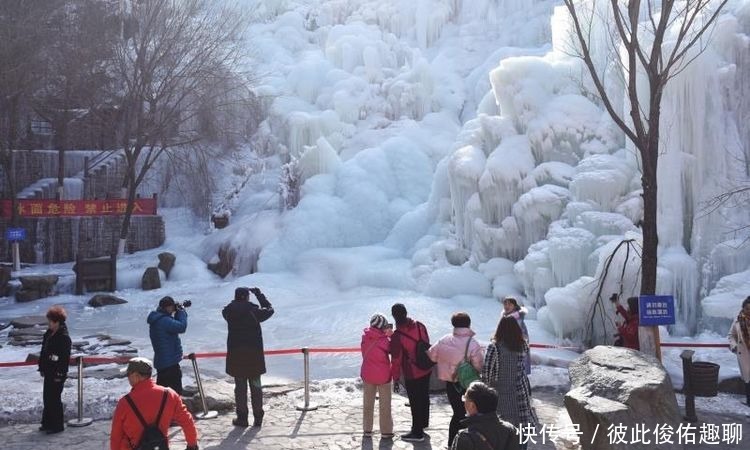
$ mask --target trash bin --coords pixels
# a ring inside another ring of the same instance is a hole
[[[715,363],[699,361],[694,361],[692,364],[692,377],[691,384],[692,392],[695,396],[704,397],[713,397],[717,395],[718,391],[718,378],[720,365]]]

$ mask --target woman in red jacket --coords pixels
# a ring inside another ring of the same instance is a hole
[[[623,306],[618,303],[618,298],[617,294],[613,294],[609,299],[616,304],[617,313],[623,317],[624,321],[617,325],[618,334],[621,340],[621,346],[637,350],[640,350],[638,333],[639,325],[639,320],[638,297],[631,297],[627,299],[628,305],[627,311]]]
[[[374,314],[370,320],[370,327],[363,330],[361,345],[362,358],[361,377],[363,381],[363,437],[368,438],[372,437],[374,408],[376,393],[379,399],[379,420],[381,439],[393,439],[393,421],[391,411],[391,371],[390,348],[390,337],[393,333],[393,327],[382,314]]]

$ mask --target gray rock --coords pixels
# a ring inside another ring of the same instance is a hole
[[[720,381],[718,385],[718,390],[721,392],[744,395],[745,393],[745,386],[743,380],[739,377],[735,377],[726,379]]]
[[[167,252],[163,252],[157,255],[159,260],[158,268],[162,270],[165,274],[167,278],[168,278],[171,271],[175,264],[176,258],[174,254]]]
[[[94,307],[100,307],[110,305],[124,304],[128,302],[121,298],[117,297],[113,295],[105,294],[96,294],[88,301],[88,305]]]
[[[103,343],[104,347],[117,346],[123,346],[131,344],[131,340],[121,339],[111,338]]]
[[[22,303],[28,302],[39,299],[45,297],[45,296],[42,292],[35,290],[21,289],[15,292],[15,297],[16,301]]]
[[[11,325],[15,328],[28,328],[36,326],[43,326],[45,327],[49,324],[45,316],[22,316],[11,321]]]
[[[233,269],[236,256],[236,251],[226,243],[220,247],[218,254],[218,262],[211,262],[207,264],[207,268],[218,275],[222,278],[225,278]]]
[[[11,268],[4,266],[0,266],[0,297],[9,296],[9,291],[8,282],[11,280],[12,274]]]
[[[34,290],[41,292],[50,293],[59,280],[59,276],[55,275],[34,275],[30,276],[23,276],[19,277],[23,289]]]
[[[98,333],[100,334],[95,334],[83,336],[82,339],[96,339],[100,341],[105,340],[112,338],[108,335]]]
[[[151,290],[160,288],[161,286],[159,274],[159,269],[156,267],[148,267],[145,271],[142,278],[142,290]]]
[[[46,330],[45,328],[37,327],[33,327],[31,328],[15,328],[11,330],[8,334],[9,337],[32,336],[41,337],[45,334]]]
[[[637,351],[621,347],[599,346],[587,351],[569,366],[571,389],[565,396],[564,403],[573,423],[580,425],[582,450],[604,450],[617,449],[628,450],[657,448],[653,445],[634,444],[630,439],[630,432],[636,424],[648,426],[652,430],[649,437],[654,438],[653,427],[667,425],[676,430],[682,420],[670,378],[660,362],[655,358]],[[607,431],[609,426],[625,425],[628,431],[623,443],[611,443]],[[674,440],[675,445],[665,444],[657,446],[661,450],[682,448]]]

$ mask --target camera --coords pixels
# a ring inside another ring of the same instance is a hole
[[[175,306],[178,309],[182,309],[190,307],[192,305],[192,301],[190,300],[186,300],[181,303],[176,301]]]

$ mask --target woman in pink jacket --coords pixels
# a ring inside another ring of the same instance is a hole
[[[393,333],[393,327],[382,314],[374,314],[370,320],[370,326],[362,331],[361,349],[363,360],[361,370],[361,377],[363,381],[363,435],[366,439],[372,437],[375,396],[379,396],[379,419],[381,439],[393,439],[393,421],[391,413],[391,391],[392,387],[391,380],[390,337]]]
[[[479,373],[482,369],[484,357],[482,346],[472,337],[476,334],[470,327],[471,322],[469,314],[463,312],[459,312],[452,315],[451,322],[454,328],[452,333],[444,336],[427,351],[430,357],[437,365],[437,374],[439,379],[446,382],[446,391],[453,413],[449,426],[448,447],[452,445],[453,440],[459,429],[460,421],[465,418],[466,412],[462,398],[465,390],[458,382],[456,374],[457,366],[466,358]]]

